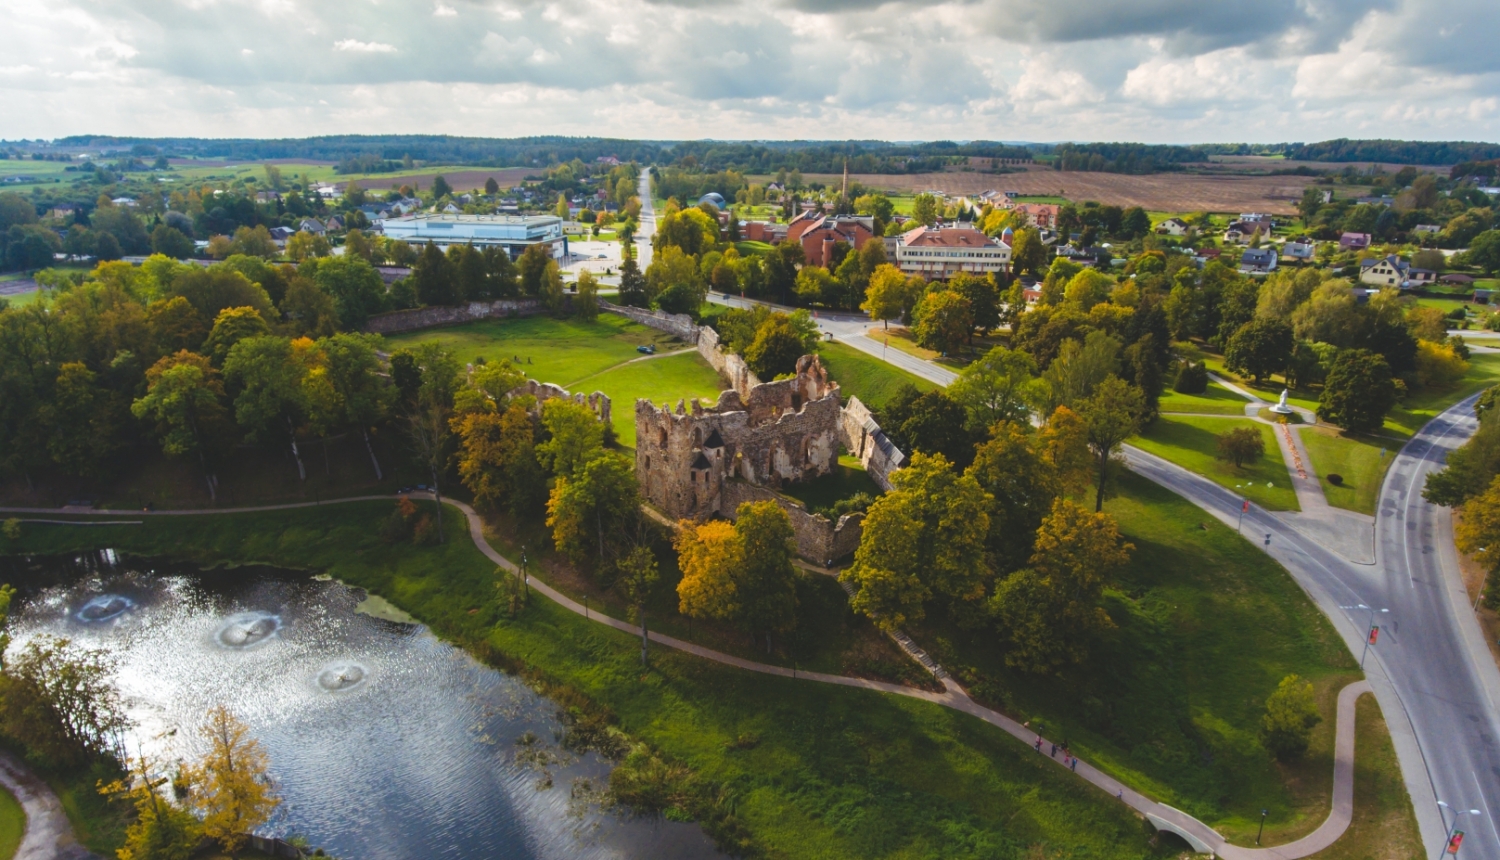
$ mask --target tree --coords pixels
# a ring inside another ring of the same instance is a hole
[[[457,360],[437,344],[423,344],[407,358],[399,351],[392,356],[392,376],[399,392],[406,386],[411,394],[406,400],[405,430],[417,462],[428,470],[430,484],[436,501],[439,543],[445,540],[442,524],[442,506],[438,477],[447,470],[451,438],[451,415],[460,372]],[[405,365],[401,370],[397,369],[398,364]]]
[[[439,201],[446,197],[451,197],[453,193],[452,188],[443,175],[437,175],[434,179],[431,187],[431,191],[434,202]]]
[[[754,341],[747,347],[744,354],[747,363],[757,376],[766,380],[794,372],[798,361],[806,352],[805,343],[786,315],[773,315],[757,328]]]
[[[647,664],[649,639],[647,627],[645,606],[650,600],[660,580],[659,566],[655,555],[648,546],[637,545],[617,563],[617,579],[630,603],[631,616],[640,624],[642,666]]]
[[[0,231],[8,230],[13,226],[35,224],[39,220],[35,207],[20,194],[10,191],[0,192]]]
[[[1113,518],[1101,513],[1090,513],[1070,500],[1058,498],[1037,532],[1030,568],[1018,571],[1000,582],[991,601],[992,611],[1011,647],[1006,654],[1006,664],[1041,672],[1055,672],[1064,665],[1080,663],[1087,656],[1089,640],[1115,626],[1100,604],[1104,588],[1127,561],[1133,546],[1122,539]]]
[[[989,528],[988,509],[991,499],[972,475],[958,476],[943,456],[914,453],[909,466],[892,474],[893,490],[879,497],[868,511],[854,562],[839,578],[855,587],[852,608],[869,616],[884,630],[893,631],[925,617],[927,603],[935,597],[943,597],[952,613],[964,620],[971,618],[983,596],[988,573],[984,563],[985,543]]]
[[[223,850],[232,858],[240,852],[249,834],[267,822],[280,801],[269,775],[267,755],[259,742],[250,736],[248,727],[222,705],[211,708],[199,733],[208,746],[207,754],[193,770],[196,789],[192,794],[193,804],[203,816],[203,833],[219,842]]]
[[[1257,318],[1240,327],[1229,340],[1225,352],[1225,365],[1230,370],[1252,376],[1256,382],[1261,382],[1274,373],[1283,371],[1289,363],[1295,343],[1291,326],[1279,319],[1269,318]]]
[[[1182,363],[1174,382],[1173,389],[1179,393],[1202,394],[1206,392],[1208,387],[1208,375],[1205,363],[1187,360]]]
[[[957,380],[948,388],[948,396],[964,407],[968,415],[971,428],[987,430],[999,422],[1012,422],[1023,425],[1029,421],[1032,407],[1043,399],[1043,383],[1037,379],[1035,361],[1025,352],[998,346],[993,348],[984,356],[961,370]]]
[[[1494,275],[1500,269],[1500,230],[1487,230],[1478,234],[1470,241],[1467,256],[1469,263],[1483,269],[1486,273]]]
[[[369,437],[369,430],[387,417],[393,404],[395,393],[388,379],[382,374],[377,349],[381,342],[379,336],[353,333],[343,333],[317,342],[326,357],[329,379],[343,406],[344,416],[348,423],[359,429],[371,459],[377,479],[382,479],[382,471]]]
[[[598,296],[598,281],[590,271],[584,270],[579,275],[576,285],[576,294],[573,301],[573,309],[575,316],[584,321],[591,322],[596,319],[599,311]]]
[[[1142,207],[1137,206],[1127,209],[1123,214],[1120,233],[1123,237],[1130,238],[1140,237],[1149,233],[1151,228],[1149,216]]]
[[[888,433],[903,451],[942,455],[962,469],[973,460],[975,442],[984,435],[984,428],[972,429],[965,408],[941,389],[919,394],[913,386],[901,390],[887,402],[881,417]]]
[[[1435,387],[1441,388],[1454,385],[1464,377],[1469,368],[1469,363],[1460,356],[1453,345],[1425,340],[1419,340],[1416,356],[1417,380],[1419,385],[1424,388]]]
[[[737,572],[735,593],[737,598],[739,623],[752,633],[765,632],[768,654],[772,647],[772,634],[789,630],[795,625],[797,604],[796,587],[797,575],[793,562],[795,554],[795,536],[788,514],[774,500],[741,504],[736,512],[735,533],[741,548],[742,565]]]
[[[1036,231],[1025,229],[1014,231],[1012,238],[1011,266],[1013,274],[1039,274],[1046,265],[1048,257],[1048,249],[1042,242]]]
[[[801,302],[808,305],[819,303],[829,306],[835,306],[842,288],[826,268],[818,266],[804,266],[797,276],[795,282],[795,290]]]
[[[1118,370],[1121,344],[1118,339],[1102,330],[1088,331],[1082,343],[1072,338],[1062,341],[1057,354],[1042,376],[1047,387],[1048,405],[1053,408],[1060,405],[1075,407],[1094,392],[1098,385]]]
[[[169,781],[167,777],[153,775],[151,764],[144,756],[127,760],[127,777],[99,786],[99,793],[117,799],[129,800],[136,809],[136,819],[127,827],[124,844],[116,853],[119,860],[188,860],[195,855],[203,837],[202,825],[191,812],[163,798],[159,789]]]
[[[560,269],[555,260],[550,260],[544,271],[542,288],[540,298],[543,305],[552,316],[560,318],[566,315],[567,309],[567,299]]]
[[[947,354],[955,352],[968,340],[973,324],[972,308],[968,300],[954,291],[946,289],[930,293],[920,301],[915,312],[917,341],[921,346]]]
[[[1111,460],[1123,442],[1138,431],[1144,403],[1141,391],[1116,377],[1110,377],[1102,382],[1091,396],[1080,404],[1080,413],[1084,424],[1089,447],[1095,460],[1097,486],[1095,512],[1101,511]]]
[[[423,246],[410,275],[417,301],[425,305],[452,305],[457,303],[458,299],[452,263],[433,243],[429,242]],[[541,246],[532,246],[527,249],[527,255],[535,248]],[[523,255],[523,267],[527,258]],[[527,295],[536,295],[535,291]]]
[[[217,372],[206,357],[182,350],[155,363],[146,373],[147,393],[132,403],[131,411],[138,418],[153,421],[164,453],[170,456],[196,454],[203,469],[211,495],[215,498],[217,481],[208,463],[208,450],[216,431],[227,426],[226,412],[222,404],[225,393]]]
[[[883,264],[875,270],[869,281],[864,301],[859,307],[868,313],[871,318],[883,321],[888,329],[890,319],[899,318],[905,310],[907,282],[906,276],[895,266],[890,264]]]
[[[298,276],[292,278],[279,307],[287,319],[291,333],[301,336],[320,337],[330,335],[337,331],[339,325],[338,306],[332,297],[309,278]]]
[[[1071,278],[1064,289],[1064,300],[1084,311],[1089,311],[1094,305],[1109,301],[1110,293],[1116,284],[1113,279],[1092,268],[1085,268]]]
[[[738,616],[739,608],[736,575],[743,563],[743,547],[731,523],[719,519],[700,524],[684,521],[680,523],[674,541],[681,577],[677,589],[680,613],[693,618],[731,620]]]
[[[1091,481],[1094,468],[1093,455],[1089,447],[1087,428],[1083,418],[1067,406],[1059,406],[1052,412],[1042,430],[1042,437],[1046,456],[1056,469],[1063,494],[1076,497],[1086,490]]]
[[[633,256],[625,258],[621,266],[619,300],[622,305],[633,307],[647,307],[649,303],[649,298],[647,294],[645,277],[640,271]]]
[[[558,550],[577,560],[587,557],[591,543],[597,548],[597,560],[602,562],[606,555],[609,536],[623,533],[639,514],[639,488],[632,463],[627,458],[612,452],[601,452],[585,463],[570,476],[559,476],[548,500],[546,525],[553,529],[554,542]]]
[[[303,230],[294,234],[287,240],[285,248],[286,256],[295,261],[299,262],[310,259],[326,257],[331,254],[331,245],[325,237],[307,230]]]
[[[385,285],[379,273],[365,260],[356,256],[346,256],[319,261],[312,276],[319,288],[332,297],[337,308],[339,325],[346,330],[356,330],[363,327],[369,316],[383,310],[385,303]]]
[[[499,185],[495,178],[492,176],[486,179],[484,186],[485,194],[491,196],[496,195],[499,191]]]
[[[934,194],[920,193],[914,198],[913,209],[913,220],[919,225],[932,225],[939,219],[941,212],[940,204]]]
[[[557,476],[571,476],[584,464],[600,453],[603,444],[604,427],[598,417],[586,406],[567,400],[555,398],[542,403],[542,424],[547,436],[546,441],[537,446],[537,455],[543,466]]]
[[[69,640],[37,635],[6,662],[4,695],[0,697],[0,723],[4,723],[8,735],[22,744],[33,757],[60,766],[74,766],[122,754],[116,743],[129,724],[120,693],[111,680],[117,667],[112,657],[104,650],[75,648]]]
[[[238,343],[247,338],[270,335],[270,328],[257,310],[251,307],[224,308],[218,315],[203,346],[216,365],[222,366],[230,350]]]
[[[529,297],[536,297],[540,295],[547,266],[552,260],[549,247],[542,244],[535,244],[527,247],[518,261],[517,266],[519,273],[519,284],[522,294]]]
[[[1311,730],[1322,719],[1318,713],[1312,684],[1294,673],[1283,678],[1266,702],[1266,712],[1262,718],[1262,740],[1268,750],[1279,759],[1290,760],[1299,758],[1308,748]]]
[[[154,253],[161,254],[178,259],[185,259],[193,255],[194,247],[193,240],[175,228],[164,223],[157,226],[151,233],[151,248]]]
[[[232,244],[232,253],[269,259],[277,256],[280,252],[265,225],[256,225],[255,227],[241,226],[235,232]]]
[[[1258,429],[1254,427],[1237,427],[1216,436],[1217,458],[1232,463],[1236,469],[1241,468],[1245,463],[1258,461],[1264,454],[1265,448],[1263,439]]]
[[[1338,352],[1331,363],[1319,402],[1318,414],[1322,419],[1352,432],[1370,432],[1382,426],[1385,416],[1396,403],[1397,391],[1388,364],[1382,356],[1365,349],[1346,349]]]
[[[306,472],[296,440],[296,426],[306,407],[302,379],[305,369],[293,359],[291,340],[274,336],[257,336],[240,341],[230,349],[224,363],[225,379],[236,393],[233,399],[235,419],[251,441],[263,441],[269,434],[285,431],[302,480],[306,480]]]
[[[949,289],[957,293],[969,302],[972,328],[967,339],[972,343],[974,329],[985,335],[1000,325],[1000,297],[993,278],[989,276],[977,277],[961,272],[953,276],[949,283]]]
[[[1011,422],[994,424],[991,439],[978,447],[974,463],[967,471],[992,498],[989,508],[989,532],[986,540],[989,566],[997,572],[1010,572],[1023,566],[1033,553],[1036,533],[1063,488],[1057,468],[1047,455],[1046,440],[1027,432],[1027,424]]]

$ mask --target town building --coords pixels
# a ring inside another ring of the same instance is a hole
[[[1161,235],[1180,237],[1185,235],[1191,227],[1182,219],[1174,217],[1163,221],[1155,227],[1155,232]]]
[[[946,280],[961,271],[977,276],[1003,272],[1008,269],[1011,255],[1011,247],[971,227],[959,226],[926,227],[922,226],[897,237],[894,258],[899,269],[909,275],[919,275],[928,280]]]
[[[827,216],[814,212],[801,214],[786,225],[784,238],[796,240],[801,244],[808,265],[827,267],[832,259],[832,251],[835,244],[842,241],[856,251],[862,249],[867,242],[876,237],[873,217],[842,215]]]
[[[505,248],[512,258],[519,257],[529,246],[541,244],[550,246],[552,256],[559,257],[566,253],[567,242],[563,235],[562,220],[554,215],[517,216],[513,215],[419,214],[385,219],[380,223],[387,238],[419,246],[430,242],[439,247],[472,244],[477,247],[496,246]]]
[[[1384,258],[1361,260],[1360,283],[1378,286],[1388,286],[1403,287],[1407,279],[1409,264],[1393,254]]]
[[[1314,242],[1294,239],[1284,243],[1281,250],[1281,255],[1285,258],[1299,262],[1305,262],[1313,260],[1316,255],[1316,248]]]
[[[1276,269],[1278,261],[1278,254],[1274,249],[1268,248],[1260,249],[1247,249],[1241,256],[1238,269],[1241,274],[1266,274]]]
[[[1368,248],[1371,243],[1371,234],[1367,233],[1351,232],[1343,232],[1339,239],[1339,245],[1342,250],[1362,250]]]

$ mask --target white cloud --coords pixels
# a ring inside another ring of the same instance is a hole
[[[873,0],[445,0],[361,3],[357,14],[318,0],[51,0],[45,3],[11,2],[7,8],[7,49],[0,75],[0,138],[89,133],[193,135],[379,133],[392,127],[462,134],[604,134],[633,137],[961,139],[1312,140],[1348,135],[1500,139],[1500,56],[1485,43],[1500,26],[1500,8],[1490,0],[1268,0],[1259,6],[1180,0]]]
[[[366,42],[350,38],[336,41],[333,44],[335,50],[343,52],[360,53],[396,53],[398,49],[394,45],[377,42]]]

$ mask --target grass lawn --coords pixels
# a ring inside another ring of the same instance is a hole
[[[633,448],[635,444],[635,402],[642,397],[659,405],[667,401],[675,407],[676,401],[700,398],[710,403],[717,401],[721,387],[719,375],[695,349],[678,354],[632,362],[576,382],[568,389],[575,392],[590,393],[596,390],[603,392],[611,398],[613,423],[620,445]]]
[[[735,247],[741,256],[762,255],[774,250],[774,246],[766,242],[742,240],[735,243]]]
[[[1359,434],[1347,434],[1330,426],[1303,428],[1301,436],[1328,502],[1333,506],[1375,515],[1379,491],[1385,475],[1402,443],[1390,439]],[[1342,485],[1335,486],[1327,480],[1330,473],[1342,476]]]
[[[21,307],[29,304],[37,300],[42,294],[42,290],[38,289],[23,293],[0,295],[0,302],[4,302],[11,307]]]
[[[1276,844],[1313,830],[1326,814],[1331,792],[1332,726],[1336,690],[1358,677],[1357,667],[1333,629],[1284,569],[1246,540],[1181,497],[1128,472],[1105,507],[1134,548],[1129,563],[1106,594],[1105,607],[1117,626],[1092,645],[1089,659],[1053,678],[1008,666],[991,630],[972,632],[938,624],[908,631],[980,698],[1068,743],[1081,757],[1131,785],[1208,822],[1240,845],[1252,844],[1261,809],[1267,809],[1267,843]],[[1276,764],[1257,739],[1265,700],[1283,677],[1293,672],[1315,682],[1325,719],[1305,760],[1289,767]]]
[[[26,816],[18,801],[6,789],[0,788],[0,860],[9,860],[14,856],[25,830]]]
[[[790,858],[979,857],[1023,855],[1145,859],[1166,855],[1150,846],[1145,828],[1125,807],[1037,756],[998,729],[938,705],[861,690],[752,674],[656,647],[649,670],[641,669],[636,638],[592,624],[538,597],[513,621],[497,607],[493,566],[468,540],[463,519],[451,510],[445,519],[447,543],[433,548],[383,544],[375,537],[389,503],[364,503],[286,512],[155,519],[142,526],[26,526],[17,551],[52,554],[101,547],[208,563],[260,562],[325,571],[346,582],[371,589],[419,618],[438,634],[507,665],[524,667],[539,685],[575,691],[572,702],[587,701],[611,715],[622,729],[693,769],[700,779],[723,790],[723,797],[766,855]],[[1296,645],[1317,634],[1319,618],[1302,620]],[[1274,663],[1278,653],[1239,648],[1234,653]],[[1270,682],[1280,667],[1254,676],[1255,689]],[[1245,702],[1243,685],[1234,697]]]
[[[1174,412],[1241,416],[1250,401],[1216,383],[1210,382],[1204,394],[1188,394],[1176,392],[1168,388],[1160,395],[1160,412]]]
[[[849,345],[836,342],[821,342],[818,347],[818,354],[833,379],[838,382],[844,397],[856,396],[870,408],[880,408],[905,384],[911,384],[924,392],[936,389],[936,384],[909,373]]]
[[[1300,510],[1272,427],[1245,418],[1182,416],[1161,416],[1129,443],[1236,491],[1267,510]],[[1216,436],[1236,427],[1254,427],[1259,431],[1265,446],[1265,454],[1261,459],[1238,469],[1227,462],[1216,459]]]
[[[856,459],[842,455],[830,474],[805,483],[789,484],[781,489],[781,493],[799,501],[810,510],[829,508],[839,501],[864,492],[876,498],[883,492]]]
[[[1403,438],[1413,435],[1429,420],[1459,401],[1481,390],[1500,383],[1500,353],[1472,353],[1470,360],[1470,370],[1457,385],[1446,389],[1426,390],[1413,393],[1386,417],[1384,432],[1397,435]]]
[[[1416,304],[1423,307],[1432,307],[1441,309],[1445,314],[1459,308],[1479,310],[1484,306],[1474,304],[1473,302],[1464,300],[1421,297],[1416,300]]]
[[[631,359],[639,358],[636,347],[643,344],[656,344],[661,350],[682,346],[675,338],[613,314],[600,314],[595,321],[561,320],[540,316],[503,320],[484,320],[446,328],[399,334],[386,338],[389,348],[413,347],[419,343],[436,342],[451,350],[461,362],[471,362],[480,355],[489,360],[521,358],[521,371],[538,381],[554,383],[570,389],[573,382],[593,376]]]
[[[1420,860],[1426,856],[1409,796],[1406,792],[1399,765],[1383,714],[1373,696],[1365,693],[1356,705],[1356,747],[1354,809],[1350,827],[1332,847],[1311,856],[1310,860],[1369,860],[1373,858]]]

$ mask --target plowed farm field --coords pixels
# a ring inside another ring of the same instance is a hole
[[[1023,195],[1055,195],[1079,202],[1090,200],[1123,206],[1139,206],[1156,212],[1264,212],[1274,214],[1295,214],[1295,205],[1312,179],[1299,176],[1222,176],[1175,174],[1131,175],[1034,169],[1029,171],[997,175],[975,172],[954,172],[896,175],[850,175],[868,187],[906,194],[935,190],[951,195],[973,195],[988,190],[1013,191]],[[804,180],[834,186],[843,178],[835,175],[806,174]]]

